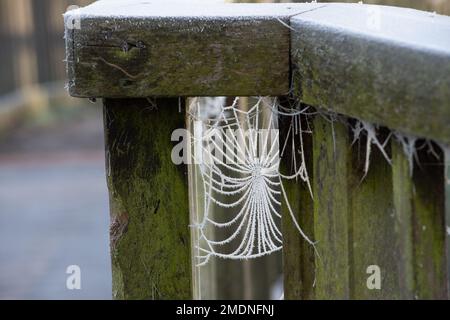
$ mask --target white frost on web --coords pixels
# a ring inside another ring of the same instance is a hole
[[[203,190],[203,208],[201,216],[191,225],[198,231],[197,256],[199,266],[207,264],[211,257],[230,259],[250,259],[267,255],[282,249],[282,234],[280,230],[281,210],[281,202],[284,201],[297,229],[306,241],[315,247],[314,242],[305,234],[296,220],[283,186],[282,179],[301,179],[309,185],[301,137],[302,127],[299,119],[302,109],[288,113],[292,120],[288,135],[292,137],[293,161],[295,172],[290,175],[281,175],[280,170],[280,155],[287,147],[287,143],[279,150],[278,115],[286,112],[278,109],[277,100],[266,98],[258,98],[255,104],[246,111],[239,107],[239,98],[235,98],[231,106],[225,106],[223,97],[218,100],[210,100],[208,112],[202,109],[198,101],[194,100],[189,119],[194,132],[191,143],[194,153],[192,157],[197,166]],[[213,208],[221,208],[227,211],[227,219],[218,221],[210,215]],[[219,240],[217,234],[213,231],[219,229],[232,230]],[[294,136],[300,136],[298,145],[295,140]]]
[[[356,125],[352,128],[354,136],[352,144],[353,144],[360,139],[364,132],[366,136],[366,146],[365,157],[364,174],[361,180],[364,180],[368,173],[370,164],[370,158],[372,145],[374,145],[379,149],[383,156],[389,164],[391,164],[391,160],[385,150],[386,147],[393,133],[391,133],[386,137],[384,141],[380,141],[377,134],[377,130],[376,126],[370,123],[361,120],[357,120]]]

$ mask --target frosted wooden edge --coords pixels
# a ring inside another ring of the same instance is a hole
[[[267,18],[292,16],[316,9],[324,6],[324,4],[316,3],[296,3],[292,4],[286,3],[248,3],[244,4],[240,3],[191,3],[172,1],[167,2],[154,0],[153,1],[131,0],[125,2],[120,0],[100,0],[88,6],[81,8],[68,11],[65,15],[66,17],[93,18],[127,18],[131,19],[150,18],[176,18],[181,19],[185,18],[198,19],[225,18],[233,18],[233,19],[258,17],[259,18]]]
[[[437,15],[427,12],[409,9],[382,6],[331,4],[324,8],[293,17],[291,21],[291,53],[298,95],[304,103],[381,125],[420,137],[430,138],[450,145],[450,17]],[[377,14],[379,19],[377,27],[377,21],[372,20]]]

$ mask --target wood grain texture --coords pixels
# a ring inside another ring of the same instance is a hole
[[[344,124],[337,122],[332,124],[329,119],[317,115],[312,121],[313,159],[313,177],[312,184],[314,199],[314,237],[318,241],[317,248],[321,258],[317,260],[315,299],[350,299],[351,282],[351,252],[349,248],[352,244],[351,229],[351,214],[349,206],[349,183],[347,178],[349,173],[350,155],[348,128]]]
[[[359,144],[354,146],[352,156],[352,169],[349,176],[350,184],[350,209],[352,213],[352,226],[353,288],[353,295],[355,299],[396,299],[409,298],[402,296],[403,292],[400,288],[400,284],[406,275],[400,265],[400,257],[401,251],[398,243],[399,237],[403,236],[402,231],[398,232],[393,190],[393,175],[392,168],[377,148],[372,148],[370,159],[370,168],[367,175],[363,180],[364,174],[363,169],[365,161],[365,138]],[[373,265],[378,266],[380,270],[381,280],[381,288],[371,290],[367,287],[368,267]]]
[[[184,113],[178,113],[179,99],[158,99],[151,106],[146,99],[106,99],[104,103],[106,147],[107,180],[110,193],[111,219],[111,249],[113,273],[113,298],[118,299],[188,299],[192,298],[191,281],[191,262],[187,173],[186,167],[174,165],[171,159],[172,144],[171,140],[172,130],[184,127]]]
[[[367,6],[332,4],[321,7],[280,5],[275,13],[252,13],[250,4],[240,14],[215,11],[197,16],[195,8],[172,16],[149,10],[135,15],[106,10],[79,11],[82,29],[66,30],[70,94],[81,97],[108,97],[278,95],[288,93],[293,70],[298,97],[305,103],[405,132],[450,144],[450,43],[446,34],[450,29],[450,19],[405,9],[380,8],[382,29],[367,25]],[[285,182],[285,189],[297,219],[307,235],[318,242],[320,260],[295,228],[284,203],[282,210],[283,218],[285,299],[387,299],[444,298],[448,296],[448,278],[445,227],[445,184],[443,164],[422,150],[418,156],[421,164],[414,166],[412,178],[409,173],[408,160],[398,144],[392,142],[385,147],[392,160],[391,166],[373,146],[368,175],[362,180],[365,154],[364,144],[351,146],[346,125],[317,117],[311,120],[312,135],[304,134],[306,159],[314,195],[312,199],[306,187],[293,181]],[[165,98],[157,102],[158,110],[150,109],[147,100],[125,100],[107,99],[105,103],[108,179],[111,195],[112,221],[111,232],[115,298],[191,298],[191,265],[189,244],[187,187],[185,169],[171,165],[169,136],[173,129],[184,127],[184,115],[174,116],[179,100]],[[369,290],[367,286],[367,266],[380,266],[382,281],[380,290]],[[290,156],[286,153],[282,165],[283,170],[290,171]],[[288,127],[281,119],[282,138]],[[136,1],[132,12],[139,12],[140,1]],[[295,69],[290,71],[290,58]]]
[[[290,40],[289,17],[319,6],[315,4],[231,4],[168,6],[173,9],[172,13],[164,6],[136,1],[132,1],[125,6],[115,1],[101,1],[80,10],[67,13],[65,17],[66,21],[76,18],[80,19],[81,29],[66,30],[70,94],[79,97],[114,97],[177,96],[222,96],[281,95],[289,92],[289,54]]]
[[[413,212],[413,232],[415,280],[415,297],[419,299],[447,299],[448,295],[447,280],[448,276],[447,271],[447,257],[445,240],[447,235],[446,228],[445,208],[446,202],[446,187],[445,174],[444,155],[439,148],[435,146],[434,148],[438,153],[439,159],[425,150],[419,150],[417,157],[420,164],[415,166],[412,180],[414,186],[411,193]]]
[[[385,146],[393,163],[388,163],[379,150],[372,148],[369,171],[364,180],[365,146],[365,136],[358,143],[351,145],[352,134],[346,124],[339,122],[332,123],[320,115],[310,120],[311,136],[305,145],[314,199],[308,198],[309,194],[302,183],[291,182],[286,184],[291,204],[302,227],[316,241],[320,259],[312,255],[308,261],[304,256],[312,247],[303,241],[290,220],[287,212],[283,211],[285,290],[285,299],[444,299],[448,296],[445,233],[445,190],[443,157],[435,146],[441,157],[437,159],[423,148],[418,151],[419,164],[415,164],[411,175],[408,159],[399,143],[393,140]],[[380,267],[381,289],[368,289],[367,282],[369,276],[368,267],[374,265]],[[315,279],[315,286],[305,281],[305,274]],[[382,129],[380,135],[381,140],[389,134],[388,129]],[[285,166],[290,160],[284,160]]]
[[[336,112],[418,136],[430,138],[449,144],[450,140],[450,36],[450,17],[435,15],[425,12],[401,8],[347,4],[329,4],[322,8],[295,16],[291,19],[292,33],[292,60],[301,88],[299,95],[304,103]]]
[[[284,287],[284,298],[287,300],[301,300],[314,299],[314,282],[316,274],[316,257],[313,249],[311,245],[307,243],[297,230],[289,212],[286,201],[282,201],[282,223],[283,245],[283,265]],[[314,230],[314,204],[308,188],[306,185],[295,180],[284,180],[283,184],[291,208],[298,222],[302,229],[311,239],[315,239]],[[312,153],[312,137],[304,133],[303,138],[304,146],[306,150],[305,159],[311,180],[314,173],[311,168],[313,164]],[[286,148],[286,152],[281,157],[281,173],[291,175],[296,169],[292,166],[291,148]],[[279,120],[280,126],[280,142],[284,141],[288,136],[288,129],[291,124],[292,118],[281,116]],[[305,126],[306,127],[305,119],[303,119]]]

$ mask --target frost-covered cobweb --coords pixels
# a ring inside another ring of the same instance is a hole
[[[267,255],[282,249],[282,235],[280,230],[281,202],[283,201],[299,232],[308,243],[315,245],[302,230],[295,218],[283,186],[283,179],[300,179],[310,186],[303,152],[301,115],[308,109],[295,108],[283,109],[273,98],[236,98],[230,102],[223,98],[197,98],[192,101],[189,108],[189,120],[191,131],[191,155],[194,163],[201,196],[196,209],[196,218],[192,225],[198,232],[196,249],[198,265],[204,265],[213,257],[229,259],[250,259]],[[293,171],[287,175],[280,174],[280,156],[290,147]],[[291,124],[283,142],[279,143],[278,119],[280,115],[289,117]],[[222,212],[219,218],[214,212]]]

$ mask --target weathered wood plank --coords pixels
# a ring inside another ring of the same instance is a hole
[[[282,223],[283,245],[283,265],[284,287],[284,298],[287,300],[305,300],[314,298],[314,282],[316,274],[316,264],[314,251],[310,244],[305,241],[296,228],[289,211],[286,201],[282,201]],[[283,180],[283,185],[291,208],[297,221],[303,230],[311,239],[315,239],[314,230],[314,204],[308,188],[306,185],[295,180]],[[305,157],[310,178],[313,179],[314,172],[310,169],[313,163],[312,144],[312,137],[308,134],[303,134],[304,149],[306,150]],[[292,148],[286,148],[285,152],[281,157],[281,169],[282,173],[291,175],[296,170],[292,164]],[[291,125],[292,117],[281,117],[279,118],[280,134],[280,147],[288,136],[288,130]],[[306,121],[303,126],[306,128]]]
[[[99,1],[88,7],[66,13],[66,21],[75,18],[80,19],[81,29],[65,30],[68,50],[69,88],[71,95],[81,97],[126,97],[169,96],[280,95],[289,92],[289,61],[290,31],[287,25],[290,16],[320,6],[316,4],[196,4],[183,5],[171,4],[158,5],[150,2],[130,1],[125,5],[119,1]]]
[[[360,151],[354,150],[353,171],[351,177],[353,184],[351,188],[351,207],[353,219],[352,233],[353,253],[353,299],[444,299],[447,295],[447,281],[445,236],[444,175],[442,161],[429,154],[427,149],[418,151],[419,164],[414,164],[412,177],[408,158],[398,141],[392,140],[384,149],[392,158],[392,165],[388,163],[377,149],[372,149],[369,174],[361,182],[362,168],[365,150]],[[371,265],[379,266],[381,274],[381,288],[369,290],[366,281],[370,275],[367,268]]]
[[[446,249],[447,248],[446,252],[447,256],[447,299],[450,299],[450,148],[445,148],[443,151],[444,155],[445,173],[445,228]]]
[[[172,144],[171,139],[172,131],[184,127],[185,114],[178,113],[179,99],[160,99],[151,104],[145,99],[106,99],[104,104],[106,147],[107,179],[110,192],[111,218],[111,245],[113,272],[113,294],[115,299],[188,299],[192,297],[191,284],[191,263],[189,217],[187,173],[185,166],[176,166],[171,159]]]
[[[294,17],[290,23],[298,31],[293,33],[292,55],[298,69],[294,71],[299,95],[303,102],[322,107],[401,130],[447,142],[450,138],[450,111],[448,103],[450,99],[448,69],[450,65],[449,38],[444,35],[450,30],[448,17],[430,17],[420,12],[390,8],[378,8],[383,29],[376,31],[367,29],[367,7],[355,5],[326,5],[328,7]],[[379,151],[372,149],[369,175],[361,182],[363,174],[361,169],[365,151],[354,149],[348,179],[350,199],[349,205],[352,222],[349,226],[350,290],[353,299],[429,298],[442,298],[447,296],[444,233],[444,190],[442,162],[432,159],[425,151],[421,151],[419,156],[426,165],[414,165],[414,176],[410,177],[408,159],[396,141],[386,146],[386,150],[392,157],[392,167],[388,164]],[[366,273],[368,265],[376,265],[380,267],[382,279],[381,290],[369,290],[365,282],[370,275]],[[316,229],[314,238],[320,242],[319,247],[324,245]],[[313,186],[318,176],[315,171]],[[397,27],[389,27],[393,22]]]
[[[364,138],[359,145],[354,145],[353,152],[352,169],[349,176],[351,183],[350,204],[353,220],[352,232],[353,284],[353,299],[405,299],[413,297],[404,296],[401,287],[406,275],[402,266],[402,253],[399,246],[399,240],[405,231],[397,226],[398,219],[395,205],[393,187],[393,172],[391,166],[376,147],[372,148],[370,159],[370,169],[365,179],[363,171],[366,154]],[[379,268],[381,279],[380,288],[368,288],[367,283],[368,278],[375,272],[368,267],[373,266]],[[389,154],[390,145],[386,145],[386,149]]]
[[[304,103],[379,124],[418,136],[431,138],[446,143],[450,142],[450,17],[402,8],[353,4],[327,4],[325,7],[298,15],[291,19],[292,33],[292,58],[301,87],[299,95]]]
[[[445,227],[446,229],[446,238],[447,270],[447,299],[450,299],[450,147],[445,147],[443,151],[444,152],[445,166],[445,187],[446,221]]]
[[[406,299],[411,299],[415,297],[414,253],[413,224],[413,202],[412,204],[414,186],[413,184],[409,159],[405,154],[402,145],[397,141],[393,141],[388,147],[390,147],[392,160],[392,179],[393,183],[392,188],[393,196],[394,214],[395,220],[394,227],[396,235],[396,245],[398,249],[397,256],[397,262],[400,270],[399,289],[401,292],[401,298]]]
[[[213,95],[279,95],[289,90],[289,40],[292,35],[292,58],[297,68],[294,72],[299,84],[299,95],[303,102],[417,135],[450,143],[450,38],[446,37],[450,29],[449,18],[409,10],[355,5],[298,6],[290,5],[267,6],[261,11],[251,5],[180,9],[152,7],[151,3],[132,2],[126,11],[115,1],[100,1],[96,5],[66,15],[67,20],[79,15],[82,29],[66,30],[70,92],[76,96],[123,97]],[[365,149],[351,148],[345,126],[337,123],[334,129],[323,117],[313,119],[313,134],[304,138],[308,166],[314,195],[312,199],[307,188],[291,181],[284,185],[298,221],[308,236],[317,241],[322,260],[315,257],[312,248],[300,237],[283,205],[285,295],[286,299],[337,299],[442,298],[448,296],[445,242],[445,186],[443,165],[421,150],[419,156],[423,166],[416,166],[410,178],[407,158],[395,142],[388,144],[385,150],[393,157],[391,167],[376,148],[372,148],[370,171],[362,181]],[[177,99],[162,99],[157,102],[158,110],[153,110],[145,100],[121,100],[107,99],[105,103],[108,179],[111,194],[113,263],[116,298],[190,298],[191,292],[187,192],[185,170],[174,166],[170,160],[171,144],[169,140],[172,129],[184,127],[184,115],[176,116]],[[367,285],[367,268],[371,265],[380,266],[382,279],[381,290],[368,290]],[[289,154],[283,161],[283,169],[289,171]],[[295,32],[285,25],[294,14],[291,22]]]
[[[214,300],[217,299],[217,261],[213,258],[207,266],[198,267],[198,257],[201,253],[198,247],[199,241],[201,236],[198,228],[191,228],[191,259],[193,299],[197,300],[210,299]],[[197,165],[188,165],[188,170],[190,217],[190,224],[194,225],[198,223],[200,219],[200,215],[204,210],[204,190],[201,173]],[[187,115],[186,122],[187,129],[191,135],[195,135],[194,123]],[[188,155],[196,156],[193,141],[187,142],[188,151]],[[188,108],[194,104],[188,98],[187,102]],[[195,113],[196,109],[188,109],[188,113]]]
[[[316,274],[315,299],[349,299],[351,287],[351,253],[349,247],[351,243],[351,214],[349,206],[349,187],[348,174],[350,162],[350,145],[348,133],[348,129],[345,124],[339,122],[333,123],[329,120],[319,115],[312,120],[313,158],[312,168],[313,176],[312,184],[314,199],[314,237],[318,241],[317,248],[321,258],[317,259]]]
[[[285,205],[283,214],[285,299],[442,299],[447,297],[447,276],[445,235],[444,170],[442,159],[437,159],[424,148],[418,151],[419,164],[415,164],[412,177],[409,165],[409,159],[400,143],[393,139],[386,145],[385,150],[392,160],[390,165],[374,145],[371,152],[369,172],[365,178],[363,170],[365,163],[365,137],[351,147],[351,133],[348,126],[340,122],[332,123],[320,115],[310,120],[312,132],[305,144],[310,179],[314,196],[312,201],[305,186],[294,181],[284,183],[292,206],[302,227],[316,241],[320,259],[310,255],[308,260],[304,255],[312,247],[304,242],[290,219]],[[374,271],[369,266],[380,267],[381,285],[380,289],[368,287],[368,280]],[[283,160],[285,169],[290,163],[289,156]],[[315,280],[315,286],[305,282],[305,278]],[[383,128],[380,138],[388,136],[388,131]]]
[[[417,156],[419,162],[414,168],[413,179],[413,187],[411,193],[413,212],[413,233],[415,278],[416,282],[415,286],[415,297],[418,299],[447,299],[448,294],[447,281],[447,276],[446,230],[445,207],[445,174],[444,155],[439,148],[435,146],[434,148],[439,155],[439,159],[425,149],[419,150]]]

